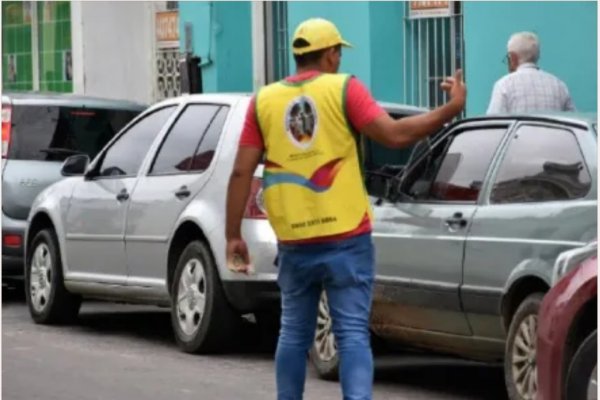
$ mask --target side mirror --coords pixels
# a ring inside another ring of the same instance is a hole
[[[79,154],[68,157],[64,162],[62,166],[61,173],[64,176],[79,176],[84,174],[89,163],[90,159],[88,155]]]

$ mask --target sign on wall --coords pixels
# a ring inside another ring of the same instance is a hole
[[[156,40],[159,48],[179,48],[179,18],[178,11],[162,11],[160,12],[156,12]]]
[[[409,18],[412,19],[422,18],[443,17],[448,17],[452,15],[452,1],[410,1],[409,6]]]

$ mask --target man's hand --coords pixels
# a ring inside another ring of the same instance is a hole
[[[371,139],[391,148],[401,148],[409,146],[423,139],[428,136],[436,133],[443,128],[445,124],[451,121],[463,111],[466,101],[466,89],[463,79],[461,70],[457,70],[454,76],[448,78],[441,84],[441,88],[449,94],[450,100],[445,104],[431,111],[424,113],[395,120],[390,117],[387,113],[382,114],[370,123],[365,126],[361,131]]]
[[[247,273],[251,272],[250,269],[250,259],[248,249],[246,244],[243,239],[229,239],[227,242],[226,251],[226,255],[227,265],[229,269],[235,272]]]
[[[441,88],[448,94],[450,98],[450,102],[454,102],[460,108],[461,112],[464,107],[466,102],[466,93],[467,95],[466,87],[463,80],[463,75],[462,70],[458,69],[455,73],[453,77],[449,77],[441,84]]]
[[[226,259],[228,268],[237,272],[242,272],[247,273],[251,272],[250,261],[246,244],[241,238],[241,224],[247,200],[249,195],[252,178],[262,156],[262,150],[249,147],[239,147],[228,188],[226,211],[226,226],[225,233],[227,242],[226,251]]]

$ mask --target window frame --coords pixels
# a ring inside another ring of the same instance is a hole
[[[508,120],[486,120],[484,121],[471,121],[461,122],[448,126],[445,131],[438,133],[438,137],[431,145],[431,150],[423,153],[419,158],[410,163],[416,165],[424,160],[432,150],[439,145],[450,136],[465,131],[491,129],[505,129],[505,133],[498,144],[496,150],[492,156],[487,171],[483,174],[482,184],[476,201],[454,201],[415,199],[409,198],[407,194],[400,194],[397,197],[401,198],[397,202],[412,204],[437,205],[481,205],[487,195],[487,191],[490,180],[497,167],[498,161],[501,158],[505,151],[506,144],[511,136],[514,128],[514,121]],[[403,185],[406,175],[404,175],[395,191],[401,193],[400,186]]]
[[[289,27],[289,16],[288,5],[286,1],[272,1],[268,2],[264,2],[264,8],[263,12],[264,20],[264,30],[265,34],[264,41],[264,57],[265,61],[264,70],[265,83],[267,84],[279,81],[290,74],[290,60],[289,56],[291,48],[289,41],[291,33]],[[282,41],[279,35],[287,37],[287,39]],[[285,20],[279,20],[281,16]]]
[[[164,129],[171,126],[174,116],[178,115],[178,111],[181,107],[181,104],[177,103],[168,103],[155,108],[148,109],[129,122],[122,130],[113,137],[97,155],[90,165],[89,169],[84,176],[85,180],[98,180],[115,179],[134,178],[140,175],[148,155],[152,150],[153,145]],[[173,111],[165,124],[158,133],[156,137],[151,144],[144,157],[136,174],[130,175],[122,175],[106,176],[100,175],[100,170],[105,159],[106,153],[126,134],[134,127],[144,119],[155,113],[168,108],[173,108]]]
[[[191,170],[172,172],[153,173],[152,170],[153,169],[159,154],[164,144],[175,126],[188,107],[195,106],[215,106],[217,109],[204,130],[197,143],[192,156],[195,155],[204,139],[204,137],[219,113],[224,107],[229,109],[228,114],[223,125],[222,131],[229,117],[229,113],[231,110],[231,105],[225,103],[211,102],[190,102],[182,105],[182,106],[175,118],[162,136],[158,145],[154,151],[148,167],[144,174],[145,177],[170,176],[193,174],[201,174],[207,171],[205,170]],[[219,140],[217,147],[220,145],[220,137]]]
[[[523,206],[528,205],[536,205],[560,202],[572,202],[585,200],[589,195],[594,186],[594,177],[591,172],[586,155],[581,146],[578,134],[575,130],[578,125],[556,122],[531,119],[532,120],[523,120],[515,121],[514,125],[511,130],[503,145],[502,151],[496,161],[492,172],[489,177],[485,190],[484,204],[490,206],[510,206],[519,205]],[[501,169],[510,149],[510,145],[520,129],[528,126],[540,127],[565,131],[571,134],[575,141],[585,169],[590,177],[590,187],[586,193],[579,197],[571,199],[560,199],[544,201],[528,202],[521,202],[499,203],[492,202],[492,193]]]

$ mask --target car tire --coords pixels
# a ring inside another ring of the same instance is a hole
[[[332,326],[332,322],[327,301],[326,293],[323,290],[319,304],[317,327],[314,342],[309,354],[310,359],[315,368],[319,378],[325,380],[333,381],[339,379],[339,356],[337,350],[337,345],[333,333]]]
[[[536,358],[538,313],[543,299],[544,293],[534,293],[525,298],[519,306],[511,321],[505,348],[504,369],[505,383],[510,400],[534,400],[537,392],[537,373]]]
[[[28,248],[25,269],[25,296],[31,317],[37,324],[57,324],[73,322],[77,317],[81,304],[81,297],[68,292],[64,284],[61,254],[55,232],[51,229],[44,229],[37,233]]]
[[[186,246],[181,255],[175,272],[172,289],[172,303],[171,318],[177,344],[186,353],[213,353],[223,351],[230,342],[235,331],[236,323],[239,319],[227,301],[217,271],[212,255],[206,244],[200,241],[193,241]]]
[[[597,365],[597,330],[589,335],[578,348],[570,364],[567,375],[565,392],[566,396],[566,400],[586,400],[588,397],[588,390],[590,386],[591,379],[593,379],[592,374]],[[592,388],[595,394],[596,388]]]

